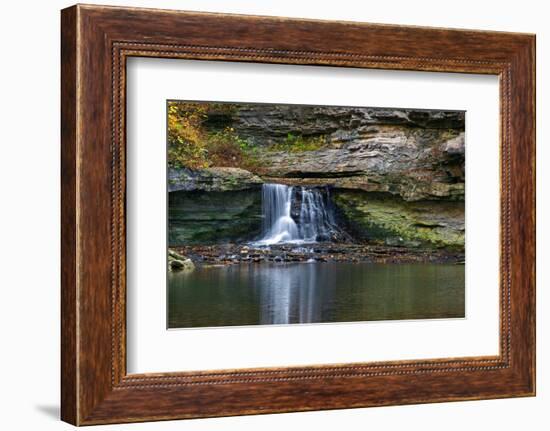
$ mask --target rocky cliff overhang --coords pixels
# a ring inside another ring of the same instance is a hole
[[[259,145],[271,143],[285,137],[290,133],[308,136],[321,135],[344,134],[356,131],[360,133],[373,126],[396,126],[414,129],[464,130],[465,118],[465,111],[419,110],[387,108],[290,105],[251,104],[243,104],[230,116],[225,118],[221,115],[213,117],[212,126],[220,126],[231,125],[241,137],[253,139]]]
[[[258,164],[254,174],[238,168],[211,168],[198,171],[171,169],[169,173],[169,190],[199,190],[210,191],[243,190],[257,187],[263,182],[274,182],[301,185],[330,185],[338,188],[390,193],[407,201],[434,200],[464,200],[465,162],[465,111],[454,111],[293,105],[239,104],[237,109],[210,112],[205,124],[210,133],[230,127],[253,147]],[[306,140],[312,138],[322,144],[316,149],[301,150],[291,146],[297,135]],[[278,151],[281,146],[289,150]]]
[[[456,133],[438,130],[411,131],[387,127],[373,136],[356,139],[337,148],[327,148],[302,153],[282,152],[264,152],[261,157],[263,167],[262,176],[265,181],[305,185],[329,185],[345,189],[358,189],[371,192],[385,192],[397,195],[407,201],[430,200],[437,199],[464,200],[464,132]]]

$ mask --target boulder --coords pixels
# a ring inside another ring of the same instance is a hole
[[[460,156],[464,157],[465,151],[465,135],[463,131],[456,137],[450,139],[444,142],[441,146],[441,150],[445,153],[449,155],[456,156]]]
[[[168,252],[168,266],[169,270],[174,271],[193,271],[195,268],[195,266],[191,259],[185,257],[176,252],[175,250],[169,249]]]

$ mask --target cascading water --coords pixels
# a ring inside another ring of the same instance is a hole
[[[262,206],[263,224],[262,228],[263,236],[259,243],[262,245],[270,245],[283,242],[290,242],[299,240],[299,234],[297,225],[291,216],[292,194],[292,187],[280,184],[264,184],[262,188]]]
[[[282,243],[312,243],[321,239],[325,240],[331,237],[331,233],[338,230],[332,212],[327,206],[326,200],[320,189],[302,187],[298,189],[282,184],[264,184],[262,190],[262,213],[263,217],[262,238],[255,243],[259,245],[270,245]],[[292,218],[293,201],[299,195],[301,199],[298,222]]]
[[[333,212],[327,207],[327,203],[322,193],[317,189],[308,189],[302,186],[301,191],[301,200],[299,226],[300,237],[306,242],[314,242],[323,239],[325,240],[331,237],[332,232],[337,231],[337,227],[334,218]]]

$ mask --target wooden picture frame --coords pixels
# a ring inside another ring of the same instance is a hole
[[[535,35],[386,25],[109,7],[76,5],[62,11],[61,43],[62,171],[62,237],[61,416],[64,421],[80,425],[360,407],[526,396],[535,395]],[[363,68],[491,74],[500,76],[501,197],[500,302],[500,354],[496,356],[256,369],[128,375],[126,371],[125,274],[125,64],[130,56],[310,65],[325,65]]]

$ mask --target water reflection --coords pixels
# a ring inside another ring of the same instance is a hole
[[[293,264],[238,265],[222,267],[198,269],[190,273],[169,273],[169,285],[168,324],[170,328],[332,322],[460,317],[464,317],[464,266],[439,264],[390,264],[301,263]]]
[[[320,320],[321,313],[319,299],[316,293],[316,279],[317,271],[314,264],[309,265],[295,265],[280,267],[274,271],[272,267],[258,269],[259,276],[262,281],[260,285],[260,324],[308,323]]]

